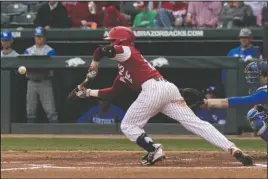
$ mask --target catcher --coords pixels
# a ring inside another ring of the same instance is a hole
[[[186,129],[203,138],[212,144],[231,154],[238,160],[245,165],[252,165],[252,158],[245,154],[215,128],[210,124],[199,119],[186,104],[177,87],[172,83],[167,81],[151,64],[147,62],[138,50],[133,46],[135,36],[132,30],[125,27],[119,26],[111,29],[108,36],[105,40],[111,41],[111,45],[97,47],[94,53],[92,62],[88,70],[87,79],[92,79],[97,75],[99,63],[102,57],[108,57],[117,62],[119,71],[112,87],[101,89],[87,89],[82,85],[77,86],[78,92],[73,92],[78,98],[97,97],[111,101],[115,98],[117,98],[127,90],[131,89],[140,92],[137,98],[129,108],[124,117],[121,124],[121,130],[128,138],[146,151],[148,152],[142,159],[142,165],[152,165],[158,161],[164,159],[165,155],[161,144],[155,144],[151,138],[146,133],[143,128],[147,123],[150,118],[160,112],[181,123]],[[184,89],[182,93],[185,97],[193,92],[195,94],[195,90]],[[193,109],[198,105],[202,104],[203,98],[196,104],[191,106]],[[192,100],[190,98],[188,102]]]
[[[259,136],[265,141],[268,142],[267,116],[268,104],[267,83],[267,61],[261,61],[259,62],[252,62],[247,65],[245,69],[245,77],[247,82],[249,86],[249,90],[251,94],[248,96],[237,97],[233,97],[222,99],[205,99],[204,102],[203,107],[212,108],[233,108],[243,106],[254,106],[247,114],[247,119],[254,132]]]

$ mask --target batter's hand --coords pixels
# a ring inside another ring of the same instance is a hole
[[[76,94],[77,97],[81,98],[85,98],[90,97],[90,93],[91,89],[90,89],[83,88],[79,90]]]

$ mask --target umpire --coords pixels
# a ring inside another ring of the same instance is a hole
[[[52,84],[53,71],[45,69],[30,69],[27,73],[28,82],[27,87],[27,95],[26,99],[27,103],[27,117],[28,123],[32,123],[36,122],[37,114],[38,100],[40,99],[42,105],[47,116],[49,122],[54,123],[58,122],[58,117],[55,106]],[[34,37],[35,45],[31,46],[24,51],[24,54],[37,56],[54,56],[56,51],[46,44],[46,30],[42,27],[37,27],[34,33]],[[38,57],[36,59],[38,62]]]

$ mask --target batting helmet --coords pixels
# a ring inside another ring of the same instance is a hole
[[[126,27],[122,26],[119,26],[115,27],[110,30],[108,36],[103,40],[113,40],[112,45],[129,45],[133,43],[135,39],[135,36],[132,30]]]
[[[1,40],[8,40],[8,41],[13,39],[11,32],[7,30],[5,30],[1,32]]]

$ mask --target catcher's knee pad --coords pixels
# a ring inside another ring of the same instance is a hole
[[[268,142],[268,129],[266,129],[260,136],[264,141]]]
[[[267,124],[266,124],[264,119],[268,116],[267,115],[265,111],[261,112],[260,112],[255,108],[253,108],[249,110],[247,114],[247,118],[249,122],[250,125],[254,131],[255,133],[256,131],[257,135],[262,136],[262,135],[266,130],[267,132]]]

